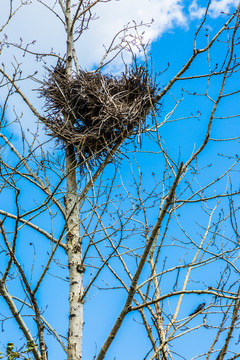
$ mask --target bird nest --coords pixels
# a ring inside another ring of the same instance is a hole
[[[66,145],[73,145],[81,164],[87,160],[91,165],[101,162],[116,144],[127,138],[133,138],[133,135],[141,132],[145,125],[146,117],[150,112],[153,106],[156,110],[157,102],[157,87],[144,66],[135,66],[127,70],[120,76],[115,76],[99,72],[88,72],[81,70],[78,74],[74,74],[70,77],[66,75],[65,63],[59,61],[54,69],[48,69],[49,74],[40,90],[40,95],[46,99],[45,105],[48,115],[45,124],[50,131],[50,135],[58,139]]]

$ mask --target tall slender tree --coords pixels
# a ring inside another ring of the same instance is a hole
[[[11,332],[11,340],[2,351],[9,360],[17,358],[43,360],[53,358],[79,360],[85,357],[100,360],[112,357],[113,341],[125,342],[118,330],[131,322],[146,330],[138,335],[143,339],[145,355],[136,355],[136,358],[163,360],[191,356],[213,359],[234,359],[240,356],[233,342],[238,343],[239,310],[240,306],[238,204],[239,190],[235,175],[239,170],[239,157],[234,146],[240,142],[238,134],[224,138],[217,138],[212,134],[216,123],[227,120],[231,125],[240,115],[233,113],[230,106],[239,92],[239,5],[229,14],[225,14],[225,21],[211,37],[204,27],[208,20],[211,2],[207,4],[202,21],[194,36],[193,50],[187,61],[163,86],[149,68],[150,61],[137,24],[129,25],[116,36],[100,62],[91,72],[83,70],[77,58],[76,43],[94,20],[93,9],[110,1],[89,1],[57,0],[52,6],[46,1],[38,0],[64,25],[66,48],[64,54],[34,52],[22,39],[20,43],[11,43],[5,33],[17,14],[32,5],[22,1],[19,7],[9,0],[9,16],[0,28],[2,36],[1,49],[3,59],[11,49],[37,59],[36,67],[41,67],[44,60],[46,78],[36,80],[36,74],[25,75],[17,58],[10,68],[6,62],[1,65],[1,166],[0,181],[1,270],[0,290],[2,307],[1,316],[2,330],[14,321],[24,340],[19,343]],[[133,57],[133,63],[118,76],[107,73],[104,68],[119,53],[127,49],[134,54],[134,43],[140,48],[146,59]],[[97,317],[103,312],[105,323],[101,325],[105,338],[100,333],[96,349],[83,352],[83,343],[93,349],[93,342],[84,336],[85,332],[96,334]],[[171,131],[181,131],[177,145],[184,146],[188,140],[197,146],[189,153],[175,153],[176,144],[167,141]],[[27,95],[30,81],[40,83],[38,93],[45,102],[45,113]],[[25,105],[28,116],[38,123],[32,134],[25,135],[23,116],[16,107]],[[190,98],[191,111],[185,115],[180,112],[181,93]],[[212,171],[205,153],[210,148],[210,162],[217,161],[217,153],[221,158],[221,165]],[[179,346],[178,338],[185,344],[195,340],[199,342],[194,355],[190,345]],[[68,305],[68,326],[64,318],[67,309],[57,312],[58,303]],[[83,308],[87,301],[95,303],[94,309]],[[130,42],[126,35],[130,29],[136,31]],[[195,119],[199,120],[199,132],[192,126]],[[173,104],[171,110],[164,110],[165,103]],[[52,346],[52,337],[62,350]],[[229,100],[227,111],[220,106]],[[129,341],[134,343],[129,324]],[[187,125],[177,125],[187,119]],[[63,315],[60,326],[57,318]],[[42,135],[43,126],[48,137]],[[196,65],[205,62],[201,69]],[[191,299],[198,295],[195,304]],[[224,56],[219,55],[219,46]],[[68,301],[64,297],[68,290]],[[204,31],[204,45],[201,37]],[[62,286],[57,285],[61,278]],[[119,292],[122,300],[119,305]]]

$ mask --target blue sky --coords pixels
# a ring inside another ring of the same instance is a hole
[[[154,19],[152,26],[143,29],[145,42],[150,42],[149,49],[153,62],[153,70],[159,73],[168,68],[159,78],[160,87],[165,85],[181,68],[192,54],[194,34],[202,18],[205,1],[171,1],[143,0],[133,1],[121,0],[99,5],[96,9],[99,18],[92,22],[89,29],[79,42],[76,49],[81,67],[90,70],[96,67],[104,52],[103,43],[107,47],[114,34],[129,21],[143,22],[147,23]],[[160,116],[162,120],[175,107],[176,101],[181,100],[170,120],[184,119],[167,123],[162,128],[160,133],[172,158],[177,162],[179,158],[184,161],[188,159],[194,148],[198,147],[204,137],[209,114],[212,107],[211,102],[202,96],[191,96],[185,91],[205,91],[206,81],[190,82],[186,80],[175,84],[164,101]],[[63,57],[65,50],[65,36],[62,27],[55,18],[48,15],[47,10],[34,0],[32,5],[23,8],[6,30],[9,42],[18,42],[20,37],[26,42],[37,41],[31,48],[47,52],[52,48]],[[122,289],[101,291],[95,288],[85,306],[84,349],[84,359],[91,359],[101,346],[113,324],[125,301],[125,293]],[[60,275],[66,280],[66,260],[60,248],[55,261],[65,265],[61,269],[53,263],[44,284],[47,288],[40,289],[39,296],[44,313],[49,321],[53,321],[54,327],[66,336],[68,283],[55,277]],[[106,359],[142,359],[149,349],[149,343],[144,340],[145,330],[137,324],[141,320],[137,312],[128,315],[109,352]],[[199,184],[193,183],[194,187],[203,186],[226,170],[229,162],[221,154],[233,156],[238,152],[237,143],[223,143],[211,142],[205,150],[199,160],[199,167],[206,167],[198,177]],[[19,239],[18,254],[21,259],[26,253],[32,261],[23,263],[25,267],[31,274],[34,252],[38,255],[35,261],[32,282],[36,280],[42,269],[41,262],[45,263],[52,246],[45,241],[43,246],[40,238],[35,239],[31,230],[24,228]],[[164,170],[163,158],[155,154],[149,155],[149,151],[157,150],[146,136],[143,141],[142,153],[136,154],[136,158],[143,169],[143,184],[148,191],[154,184],[154,178],[150,174],[154,171],[156,176],[160,177]],[[213,1],[210,16],[199,37],[199,46],[206,44],[206,28],[210,38],[222,25],[227,17],[220,12],[231,12],[231,5],[236,5],[239,1],[228,1]],[[196,220],[201,220],[205,227],[208,220],[206,214],[193,205],[180,210],[181,214],[179,221],[187,227],[190,234],[200,242],[203,230],[198,227]],[[234,137],[239,133],[239,118],[217,119],[213,127],[212,138]],[[204,343],[198,341],[194,332],[187,336],[184,356],[188,359],[204,351],[210,331],[203,327],[197,335],[203,337]],[[184,238],[174,219],[168,241],[163,251],[162,259],[168,255],[168,266],[173,265],[179,258],[180,247],[171,245],[174,237]],[[30,55],[23,56],[17,51],[18,61],[22,62],[23,74],[38,72],[36,78],[41,79],[45,71],[42,62],[36,63]],[[24,111],[22,122],[26,136],[37,127],[34,119],[16,95],[13,102],[19,112]],[[200,282],[196,287],[204,288],[205,283],[212,286],[216,285],[214,271],[220,271],[222,263],[217,270],[210,266],[203,274],[197,270],[194,280]],[[43,201],[42,195],[34,191],[34,187],[25,188],[22,183],[23,191],[21,195],[26,209],[30,209],[37,202]],[[239,111],[238,102],[234,98],[224,99],[216,116],[236,115]],[[181,308],[180,317],[184,318],[203,300],[209,301],[208,296],[200,297],[192,294]],[[3,325],[5,331],[1,333],[0,347],[10,341],[15,341],[16,328],[10,320]],[[43,103],[31,89],[39,87],[35,82],[27,81],[22,90],[34,101],[34,105],[41,111]],[[187,72],[188,76],[205,72],[207,68],[206,55],[202,56]],[[128,161],[123,158],[121,172],[128,188],[132,186],[130,179],[131,171]],[[49,358],[66,359],[61,351],[51,340],[48,345]],[[211,53],[211,60],[213,68],[222,56],[222,44],[216,44]],[[14,211],[8,191],[1,193],[2,206],[5,210]],[[16,52],[10,48],[3,51],[2,61],[7,62],[6,69],[11,72],[11,52]],[[118,58],[105,70],[116,73],[122,70],[122,60]],[[208,93],[215,98],[220,84],[218,79],[212,79]],[[44,214],[36,222],[50,232],[49,215]],[[58,218],[57,210],[53,208],[57,215],[53,220],[54,233],[59,234],[62,228],[62,220]],[[208,194],[223,190],[227,184],[225,179],[209,190]],[[98,286],[104,286],[104,281],[114,281],[108,272],[104,270]],[[9,128],[14,134],[13,141],[16,145],[20,138],[20,134],[15,124]],[[163,291],[170,291],[175,280],[170,276],[163,286]],[[114,170],[113,165],[109,165],[104,175],[105,181],[110,180]],[[232,178],[233,188],[239,187],[239,175],[233,172]],[[153,223],[156,216],[156,209],[149,209],[149,221]],[[235,76],[230,84],[234,88],[239,86],[239,76]],[[196,327],[202,320],[204,315],[200,315],[191,321]],[[176,340],[176,351],[180,351],[183,345],[181,338]],[[10,105],[7,113],[8,121],[12,121],[14,116]],[[131,160],[133,150],[130,146],[125,153]],[[170,298],[170,304],[173,308],[176,303],[177,298]],[[47,67],[55,63],[55,58],[46,61]],[[40,130],[39,139],[45,140],[44,130]],[[19,287],[9,286],[12,292],[18,293]],[[139,239],[137,235],[132,238],[133,245],[138,243]],[[47,147],[51,151],[55,146],[53,142]],[[129,54],[125,54],[125,61],[130,61]],[[1,300],[1,313],[4,313],[4,306]],[[7,7],[5,2],[2,9],[7,13]],[[134,268],[135,264],[130,262],[128,266]],[[137,168],[133,165],[133,171],[137,174]],[[129,205],[126,200],[123,210]],[[57,149],[54,154],[58,154],[62,151]],[[90,276],[90,270],[86,269],[87,275]],[[14,225],[9,220],[9,228]],[[223,199],[223,206],[228,205]],[[86,205],[85,212],[90,207]]]

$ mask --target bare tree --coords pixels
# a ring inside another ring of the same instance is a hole
[[[75,46],[94,18],[93,7],[109,1],[84,1],[58,0],[53,4],[39,0],[64,26],[67,41],[65,54],[35,52],[22,40],[17,44],[11,42],[5,34],[16,13],[24,11],[28,4],[22,1],[19,7],[9,0],[9,15],[0,30],[3,35],[1,46],[2,56],[12,49],[24,54],[24,58],[35,57],[37,67],[45,66],[46,79],[36,79],[36,74],[25,75],[16,56],[11,66],[5,62],[0,68],[1,78],[1,174],[0,178],[1,200],[1,266],[0,295],[5,313],[1,310],[2,330],[14,321],[20,342],[14,337],[6,347],[6,358],[46,360],[50,357],[77,360],[90,357],[99,360],[107,358],[113,342],[122,344],[122,335],[118,333],[121,326],[128,332],[128,326],[142,329],[140,341],[146,353],[135,358],[164,360],[178,358],[235,359],[240,356],[236,346],[239,341],[239,310],[240,306],[238,205],[239,189],[236,175],[239,171],[239,158],[235,146],[239,144],[239,136],[235,132],[240,113],[232,113],[231,107],[239,93],[239,6],[230,14],[224,14],[224,23],[211,37],[205,27],[211,2],[207,5],[204,17],[195,34],[192,55],[164,87],[149,67],[149,58],[137,24],[129,25],[116,35],[95,71],[83,71],[78,61]],[[122,51],[131,51],[134,45],[139,46],[145,55],[145,62],[135,60],[119,77],[101,71]],[[24,89],[40,83],[38,93],[45,101],[45,111],[39,110],[34,98],[26,97]],[[32,134],[25,135],[22,110],[23,106],[37,126]],[[98,316],[102,311],[106,323],[101,325],[105,338],[101,345],[102,336],[96,338]],[[233,136],[218,137],[218,130],[227,120]],[[91,331],[93,339],[87,341],[84,357],[82,347],[85,331]],[[169,142],[170,134],[185,131],[189,134],[176,136],[174,143]],[[192,109],[186,110],[180,106],[190,98]],[[204,63],[205,73],[199,73],[198,62]],[[129,332],[128,336],[136,352],[134,336]],[[216,59],[215,52],[219,46],[223,55]],[[128,37],[130,29],[135,29],[136,37]],[[49,137],[42,137],[42,124]],[[191,150],[185,150],[186,140],[190,142]],[[199,342],[191,348],[190,343]],[[68,312],[68,325],[65,318]]]

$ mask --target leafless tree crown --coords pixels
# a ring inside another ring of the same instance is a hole
[[[33,51],[33,43],[15,42],[8,38],[8,27],[30,2],[10,0],[4,22],[0,24],[0,51],[4,63],[0,66],[1,116],[0,143],[0,321],[2,334],[1,355],[8,359],[56,360],[111,359],[115,356],[126,359],[163,360],[181,359],[232,360],[240,357],[239,346],[240,272],[239,268],[240,246],[239,221],[239,135],[237,131],[240,115],[237,106],[239,94],[239,27],[240,5],[217,20],[212,31],[206,30],[212,1],[207,4],[205,13],[193,37],[192,49],[173,76],[168,76],[168,67],[160,74],[158,86],[149,68],[149,57],[139,29],[148,24],[129,24],[114,37],[95,71],[82,71],[76,48],[81,36],[95,20],[98,6],[108,6],[108,0],[82,1],[60,0],[52,1],[36,0],[63,25],[67,40],[63,57],[52,51],[42,52]],[[125,50],[132,51],[136,45],[145,56],[145,65],[134,65],[118,76],[106,74],[102,69]],[[30,58],[42,75],[48,67],[48,75],[44,80],[34,71],[27,73],[25,64]],[[36,81],[41,83],[40,94],[45,100],[45,109],[41,108],[31,89],[36,87]],[[15,52],[11,63],[7,57],[10,51]],[[5,335],[15,325],[16,333]],[[129,30],[134,30],[136,35],[129,36]],[[26,122],[37,125],[33,130]],[[45,136],[43,127],[50,136]]]

